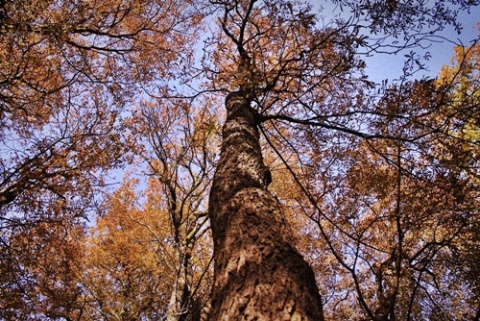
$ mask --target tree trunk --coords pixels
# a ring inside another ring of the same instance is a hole
[[[185,321],[189,311],[188,301],[191,300],[189,291],[188,258],[185,253],[180,249],[181,245],[177,244],[177,248],[175,250],[175,260],[177,268],[170,300],[169,303],[169,307],[166,319],[166,321]]]
[[[176,210],[175,205],[175,212],[177,215],[173,216],[175,231],[175,258],[176,272],[172,291],[167,312],[166,321],[200,321],[200,314],[201,306],[199,301],[192,297],[191,289],[193,277],[191,267],[191,257],[194,239],[188,235],[193,231],[187,229],[187,223],[181,221],[181,215]]]
[[[212,297],[211,321],[230,320],[269,320],[322,321],[323,316],[321,299],[312,270],[291,243],[289,228],[279,201],[267,189],[269,172],[263,163],[257,126],[260,120],[254,109],[250,107],[250,100],[239,91],[229,95],[226,100],[227,118],[223,128],[223,141],[221,153],[210,196],[209,211],[214,242],[215,276]]]

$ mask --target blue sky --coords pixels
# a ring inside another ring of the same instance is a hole
[[[428,70],[420,72],[417,76],[436,77],[443,65],[450,64],[454,53],[455,44],[461,44],[468,47],[471,43],[478,35],[478,28],[475,27],[480,17],[480,8],[476,7],[469,15],[462,13],[462,18],[463,32],[459,35],[455,32],[452,27],[447,28],[441,35],[442,36],[455,42],[455,43],[444,41],[440,42],[432,42],[427,51],[431,54],[431,58],[428,62]],[[367,60],[367,73],[376,80],[389,78],[394,79],[400,75],[401,76],[405,52],[396,56],[386,55],[377,55]]]
[[[450,63],[453,56],[455,44],[462,44],[465,46],[470,46],[472,40],[479,36],[479,28],[477,24],[480,19],[480,7],[476,6],[468,13],[463,11],[458,17],[463,27],[462,33],[459,36],[452,27],[448,26],[439,36],[449,39],[454,42],[440,41],[432,43],[426,51],[430,52],[431,58],[427,63],[428,70],[423,70],[415,75],[417,78],[428,77],[436,77],[442,66]],[[377,54],[364,60],[368,63],[366,71],[370,79],[376,82],[380,82],[384,79],[392,80],[397,79],[402,75],[402,70],[405,59],[404,55],[411,50],[407,50],[396,55],[381,54]],[[325,17],[323,23],[327,24],[331,18],[340,13],[339,9],[332,1],[316,0],[309,0],[316,8],[323,8],[321,14]]]

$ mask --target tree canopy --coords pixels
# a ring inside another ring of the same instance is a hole
[[[421,77],[435,53],[428,49],[433,42],[455,43],[444,31],[466,32],[458,16],[479,12],[479,1],[335,0],[323,3],[337,9],[335,16],[312,1],[260,0],[74,0],[0,1],[0,320],[391,320],[480,320],[480,202],[480,30],[470,43],[456,43],[436,78]],[[381,55],[403,63],[402,73],[377,84],[368,73],[367,63]]]

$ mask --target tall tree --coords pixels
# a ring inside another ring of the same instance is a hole
[[[227,119],[223,128],[223,138],[222,149],[210,196],[210,215],[214,240],[215,277],[212,301],[211,320],[221,320],[239,317],[239,312],[245,320],[271,319],[286,320],[323,320],[322,303],[313,272],[292,244],[287,223],[280,202],[266,189],[271,180],[271,173],[263,163],[257,126],[259,116],[250,105],[251,100],[245,96],[251,92],[232,93],[226,99]]]
[[[454,11],[439,1],[436,8],[422,1],[369,2],[338,1],[342,7],[352,9],[352,18],[323,29],[317,27],[316,17],[309,8],[297,3],[280,1],[239,1],[209,1],[219,9],[217,32],[209,39],[203,68],[210,78],[209,89],[228,93],[225,102],[226,112],[221,153],[211,191],[209,209],[214,241],[215,274],[211,320],[244,319],[323,320],[322,304],[312,271],[294,248],[280,204],[267,189],[271,176],[263,162],[259,140],[259,128],[282,158],[282,148],[296,151],[300,163],[328,166],[325,171],[345,171],[345,165],[324,157],[338,157],[363,141],[371,144],[383,141],[405,143],[409,151],[406,159],[413,163],[415,151],[427,152],[425,144],[439,128],[439,124],[425,116],[435,112],[437,96],[427,98],[424,104],[414,93],[425,93],[429,83],[407,84],[406,79],[422,66],[421,57],[414,52],[408,53],[403,75],[399,77],[405,84],[400,88],[407,90],[409,103],[400,104],[407,93],[401,92],[386,112],[377,108],[380,104],[363,70],[365,65],[359,54],[386,51],[392,53],[418,46],[449,23],[458,28]],[[355,230],[357,236],[341,226],[340,220],[348,219],[339,212],[330,218],[324,210],[318,185],[313,182],[311,188],[302,185],[314,214],[308,213],[311,218],[317,217],[319,231],[333,257],[353,277],[363,317],[374,320],[394,320],[400,287],[399,248],[379,249],[378,265],[366,253],[364,258],[377,278],[376,302],[363,294],[362,283],[365,277],[358,274],[360,250],[367,244],[361,231]],[[390,225],[398,227],[394,238],[404,238],[400,217],[403,213],[393,210]],[[377,149],[377,153],[397,166],[402,174],[406,165],[396,161],[390,150]],[[341,182],[334,181],[329,188],[338,193]],[[349,242],[340,242],[339,234],[349,236]],[[398,279],[392,277],[383,269],[392,269]],[[369,226],[367,213],[362,213],[361,218]],[[380,35],[375,39],[369,39],[367,33]],[[287,130],[293,138],[287,139],[283,135]],[[328,154],[314,153],[318,147]],[[338,194],[332,202],[343,202]],[[434,239],[432,246],[445,240]],[[385,123],[393,124],[387,130],[383,127]],[[414,176],[418,174],[413,168],[409,173]],[[382,233],[380,228],[371,234]],[[469,7],[462,3],[460,9]],[[279,141],[283,148],[275,146]],[[297,177],[297,183],[305,184]],[[352,257],[350,250],[358,255]]]

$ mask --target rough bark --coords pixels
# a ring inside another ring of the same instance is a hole
[[[209,210],[214,242],[215,276],[212,297],[211,321],[231,320],[309,320],[322,321],[323,317],[321,298],[315,282],[313,271],[293,246],[289,236],[290,232],[279,201],[267,189],[268,171],[263,162],[259,140],[258,126],[259,118],[249,102],[248,96],[236,91],[226,98],[227,118],[223,128],[223,140],[221,154],[211,190]]]

